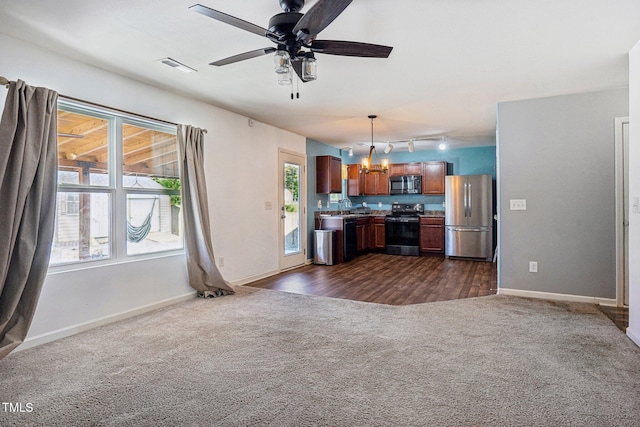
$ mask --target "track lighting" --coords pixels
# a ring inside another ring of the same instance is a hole
[[[348,150],[348,155],[351,157],[353,157],[354,153],[352,148],[350,146]]]
[[[445,143],[446,137],[442,137],[442,141],[439,145],[438,147],[440,150],[444,150],[446,149],[446,145]]]
[[[410,139],[408,143],[408,151],[412,153],[415,151],[415,148],[413,139]]]
[[[388,154],[392,151],[394,147],[393,146],[390,142],[388,142],[386,148],[385,146],[384,153],[387,154]]]

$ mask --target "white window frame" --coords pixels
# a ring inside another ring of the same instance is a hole
[[[110,257],[96,260],[81,260],[49,265],[49,272],[58,272],[112,264],[184,254],[184,238],[181,248],[127,255],[126,223],[127,219],[126,202],[127,194],[157,194],[164,195],[176,194],[176,191],[160,189],[139,189],[123,186],[123,145],[123,125],[128,124],[152,129],[173,134],[177,134],[177,126],[164,123],[126,113],[86,104],[81,102],[58,99],[58,109],[75,113],[95,116],[109,121],[108,136],[109,140],[108,151],[109,184],[105,186],[69,184],[58,184],[57,192],[75,192],[106,193],[110,195],[109,248]]]

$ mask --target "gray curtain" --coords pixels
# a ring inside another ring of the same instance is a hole
[[[211,238],[206,185],[203,166],[204,162],[203,150],[204,130],[187,125],[179,125],[177,134],[179,155],[181,163],[181,187],[186,253],[188,268],[189,284],[203,297],[215,297],[234,293],[233,289],[223,278],[216,266]]]
[[[0,358],[5,357],[23,341],[29,329],[48,267],[54,228],[57,188],[57,93],[45,88],[34,88],[19,80],[10,84],[0,126],[0,237],[0,320]]]

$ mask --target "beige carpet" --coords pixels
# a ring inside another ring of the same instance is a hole
[[[562,304],[499,296],[398,307],[242,288],[237,295],[213,299],[196,299],[15,354],[0,361],[0,401],[31,405],[32,411],[14,413],[0,407],[0,426],[474,426],[640,426],[640,350],[609,320],[592,305]]]

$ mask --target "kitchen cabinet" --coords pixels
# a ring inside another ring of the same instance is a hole
[[[356,220],[357,252],[359,252],[368,250],[370,247],[370,240],[371,228],[370,217],[361,217]]]
[[[387,174],[377,173],[370,173],[368,174],[364,174],[364,189],[363,194],[368,195],[389,195],[389,180]]]
[[[423,194],[445,194],[445,177],[447,173],[447,163],[442,161],[423,162],[423,178],[422,180]]]
[[[423,175],[423,163],[413,163],[408,163],[390,164],[389,169],[389,176],[414,175]]]
[[[436,217],[420,217],[420,252],[432,252],[444,254],[444,218]]]
[[[371,228],[371,239],[370,243],[372,249],[385,249],[385,216],[377,216],[372,219],[373,222]]]
[[[321,194],[338,193],[342,193],[342,163],[340,158],[326,155],[324,156],[316,156],[316,193]]]
[[[364,180],[363,175],[365,174],[360,173],[361,168],[359,164],[349,164],[348,167],[347,190],[347,196],[360,196],[364,194]]]

